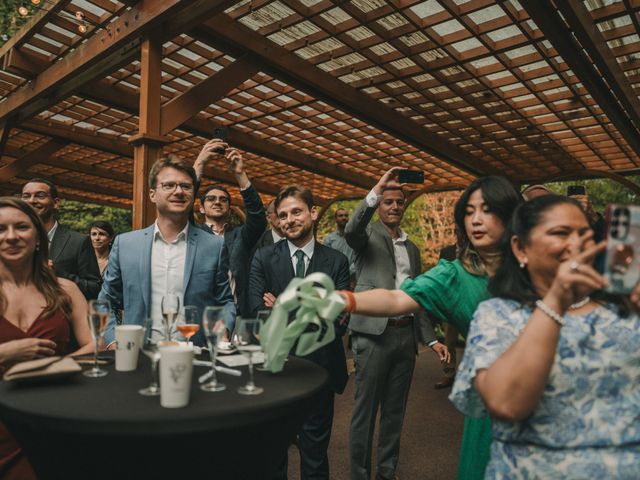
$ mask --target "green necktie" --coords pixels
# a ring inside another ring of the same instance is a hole
[[[305,276],[305,260],[304,262],[305,255],[303,251],[299,249],[293,254],[296,256],[297,260],[295,272],[295,276],[298,278],[304,278]]]

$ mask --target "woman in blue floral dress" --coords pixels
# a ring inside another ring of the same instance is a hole
[[[637,314],[628,312],[622,303],[608,300],[596,292],[604,287],[605,279],[591,267],[595,255],[603,250],[604,244],[595,245],[587,220],[576,202],[565,197],[545,196],[519,206],[508,228],[501,266],[489,286],[495,298],[481,303],[474,316],[467,339],[467,348],[450,398],[461,411],[470,416],[491,414],[493,439],[486,479],[640,479],[640,320]],[[639,309],[640,291],[637,287],[631,297],[631,307]]]

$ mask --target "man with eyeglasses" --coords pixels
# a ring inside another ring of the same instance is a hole
[[[71,230],[58,223],[56,219],[56,213],[60,201],[56,185],[49,181],[41,178],[33,178],[22,187],[21,198],[32,206],[42,221],[48,233],[49,245],[49,259],[57,276],[74,281],[87,299],[95,299],[99,293],[102,281],[95,254],[88,236]]]
[[[157,217],[155,223],[144,229],[126,233],[116,237],[110,254],[109,263],[99,298],[109,300],[113,314],[124,308],[124,323],[142,325],[146,318],[153,319],[152,338],[161,339],[163,330],[161,304],[163,297],[170,294],[179,296],[181,306],[192,305],[198,307],[200,319],[205,306],[224,306],[226,314],[225,322],[228,329],[233,330],[236,311],[228,280],[228,261],[222,239],[205,232],[188,221],[195,196],[196,175],[193,167],[178,157],[170,155],[160,159],[153,164],[149,172],[150,201],[156,205]],[[116,321],[115,315],[111,315],[104,337],[107,345],[113,344]],[[195,345],[204,346],[205,340],[201,329],[191,340]]]
[[[229,223],[229,218],[231,203],[231,197],[229,191],[221,185],[211,185],[206,188],[200,198],[201,202],[200,211],[205,217],[205,223],[201,226],[215,235],[223,237],[229,255],[230,277],[231,288],[237,301],[237,308],[240,315],[245,316],[249,313],[247,296],[249,279],[248,275],[250,267],[251,252],[266,227],[266,218],[262,201],[257,191],[250,181],[244,168],[243,157],[237,149],[229,147],[226,143],[219,139],[213,139],[204,146],[194,165],[197,177],[201,178],[206,162],[212,159],[216,156],[223,155],[228,164],[229,169],[236,179],[244,204],[246,216],[245,224],[233,228]]]

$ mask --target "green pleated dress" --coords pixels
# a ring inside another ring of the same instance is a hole
[[[433,268],[414,279],[406,279],[400,288],[417,302],[428,312],[455,326],[462,335],[466,337],[475,311],[479,303],[490,297],[487,288],[488,280],[486,276],[479,276],[471,274],[464,269],[458,259],[452,261],[442,260]],[[458,464],[457,480],[468,480],[483,479],[485,469],[489,459],[491,440],[491,424],[489,416],[480,419],[465,417],[464,429]]]

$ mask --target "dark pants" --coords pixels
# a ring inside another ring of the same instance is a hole
[[[305,421],[298,434],[298,445],[300,453],[300,466],[301,480],[329,480],[329,465],[327,453],[331,435],[334,410],[334,392],[327,389],[321,401]],[[274,480],[287,480],[287,457],[286,455]]]

